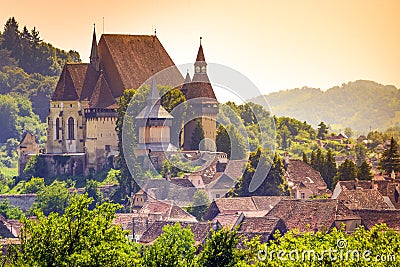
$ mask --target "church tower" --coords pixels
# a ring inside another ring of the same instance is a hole
[[[189,121],[184,127],[184,141],[183,146],[184,150],[192,150],[194,146],[192,143],[192,137],[194,132],[200,124],[204,132],[205,143],[204,143],[206,151],[215,149],[216,131],[216,118],[218,111],[218,103],[207,73],[207,64],[205,59],[200,37],[200,44],[196,59],[194,66],[195,73],[191,82],[189,75],[186,76],[185,83],[182,87],[182,91],[188,101],[190,101],[190,106],[191,112],[193,112],[196,119]]]
[[[161,104],[161,100],[159,94],[156,84],[155,78],[152,78],[151,88],[148,97],[146,106],[136,117],[136,125],[138,128],[138,142],[137,155],[140,156],[146,155],[146,151],[150,153],[169,151],[177,151],[176,147],[170,143],[170,129],[172,125],[173,116],[167,111],[164,108]]]

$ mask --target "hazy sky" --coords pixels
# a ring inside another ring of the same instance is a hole
[[[194,62],[199,43],[199,36],[203,37],[204,52],[207,61],[226,65],[246,75],[265,93],[278,90],[306,86],[324,89],[350,81],[365,79],[400,87],[399,65],[400,61],[400,0],[331,0],[258,0],[237,1],[187,0],[148,0],[144,1],[76,0],[63,1],[53,0],[2,0],[0,6],[0,21],[3,25],[9,17],[14,16],[20,24],[20,28],[26,25],[30,28],[36,26],[44,40],[60,48],[77,50],[84,62],[88,62],[93,26],[96,22],[98,39],[103,30],[103,16],[105,21],[104,28],[107,33],[152,34],[155,27],[158,37],[176,64]]]

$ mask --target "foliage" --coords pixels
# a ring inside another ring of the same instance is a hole
[[[0,202],[0,214],[7,219],[21,219],[23,215],[23,211],[18,207],[13,207],[10,203],[8,199],[6,199]]]
[[[211,237],[206,240],[203,250],[199,255],[198,264],[199,266],[210,267],[226,267],[235,266],[238,260],[237,255],[237,246],[239,242],[239,237],[236,231],[231,231],[228,229],[222,229],[220,230],[211,232]]]
[[[182,157],[178,155],[174,155],[163,161],[161,173],[162,177],[166,178],[177,177],[183,177],[185,171],[186,172],[193,172],[199,167],[193,166],[192,167],[191,162]]]
[[[47,169],[47,165],[43,155],[34,155],[32,156],[31,156],[27,163],[23,172],[24,172],[24,176],[28,178],[33,177],[47,177],[48,170]]]
[[[194,216],[195,216],[198,221],[202,221],[208,209],[210,202],[206,192],[203,190],[197,190],[194,195],[193,197],[193,201],[192,205],[188,207],[188,212]]]
[[[316,153],[312,150],[310,164],[315,170],[319,171],[324,180],[328,187],[328,188],[332,190],[334,185],[334,178],[337,173],[337,169],[335,160],[331,149],[328,149],[326,155],[324,154],[320,148],[318,148]]]
[[[190,149],[193,150],[205,150],[203,149],[205,148],[200,146],[205,137],[204,131],[202,125],[200,121],[197,121],[197,123],[192,134],[191,140],[191,144]]]
[[[235,186],[234,190],[229,194],[240,196],[283,196],[289,194],[289,190],[284,177],[284,168],[282,160],[276,153],[271,160],[270,155],[270,151],[260,148],[255,151],[250,153],[249,161],[243,174],[239,181]],[[256,168],[260,168],[259,170],[262,176],[257,177],[257,181],[260,177],[262,181],[259,187],[252,192],[250,192],[250,182],[256,174]]]
[[[194,260],[196,250],[194,236],[189,226],[186,228],[181,228],[180,224],[176,223],[175,225],[171,226],[168,225],[163,228],[163,234],[156,239],[153,244],[145,249],[143,257],[143,266],[154,267],[182,267],[191,266]]]
[[[357,177],[358,168],[357,167],[355,163],[348,159],[346,159],[339,167],[336,175],[334,178],[334,186],[336,185],[338,181],[352,181],[356,179]]]
[[[395,172],[399,172],[400,170],[400,156],[399,147],[397,143],[392,136],[390,144],[390,147],[383,152],[381,159],[379,164],[382,171],[383,170],[386,174],[390,174],[393,170]]]
[[[89,198],[93,199],[92,203],[89,204],[89,210],[93,210],[96,206],[96,205],[100,205],[103,201],[103,196],[98,187],[98,182],[94,180],[88,180],[85,187],[85,192]]]
[[[345,83],[340,86],[336,86],[324,91],[320,89],[310,88],[306,87],[270,93],[266,97],[271,108],[277,116],[286,116],[293,117],[301,121],[306,121],[315,127],[319,122],[323,121],[329,125],[336,125],[336,131],[350,126],[354,132],[362,132],[367,133],[370,128],[382,130],[390,126],[396,125],[400,120],[398,112],[398,108],[400,104],[400,92],[394,85],[383,85],[372,81],[358,80],[357,81]],[[259,99],[256,98],[249,101],[260,103]]]
[[[328,132],[328,127],[324,122],[320,122],[320,124],[318,126],[318,133],[317,137],[322,140],[325,140],[325,138]]]
[[[62,215],[69,204],[71,199],[71,196],[67,187],[66,183],[57,181],[55,181],[50,185],[45,187],[40,191],[38,192],[37,197],[37,202],[35,206],[46,216],[53,212]]]
[[[36,210],[37,220],[22,219],[23,226],[20,237],[21,244],[11,248],[9,257],[8,258],[12,266],[136,266],[140,261],[140,256],[138,252],[138,245],[131,243],[126,237],[126,232],[121,230],[118,226],[113,226],[112,221],[115,213],[119,206],[115,204],[105,203],[97,207],[93,210],[89,210],[88,207],[93,200],[84,195],[76,195],[71,199],[71,204],[62,216],[52,212],[47,218],[41,211]]]
[[[221,152],[225,152],[230,158],[231,150],[231,143],[230,138],[226,129],[222,124],[219,124],[217,129],[216,136],[216,145],[217,151]]]
[[[118,182],[121,178],[121,170],[116,170],[111,168],[108,172],[106,177],[101,183],[100,181],[100,185],[110,185],[117,184],[118,186]]]
[[[371,171],[371,166],[364,160],[358,168],[357,173],[357,178],[360,180],[372,180],[373,176],[372,172]]]
[[[8,19],[4,27],[4,30],[2,36],[3,41],[1,45],[1,48],[11,51],[11,56],[18,61],[18,65],[29,73],[39,73],[43,75],[58,76],[61,72],[62,66],[67,62],[80,62],[80,55],[75,51],[70,50],[69,53],[53,47],[51,44],[43,42],[40,38],[39,33],[35,27],[29,31],[25,26],[22,31],[20,31],[18,22],[13,17]]]
[[[21,192],[22,194],[37,193],[45,188],[44,178],[36,177],[31,177],[31,179],[29,181],[25,182],[22,192]]]

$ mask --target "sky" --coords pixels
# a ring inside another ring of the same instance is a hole
[[[0,0],[0,23],[4,24],[8,18],[14,16],[22,29],[25,24],[29,29],[35,26],[43,40],[65,50],[75,50],[79,52],[83,61],[88,63],[94,22],[98,37],[103,33],[103,19],[104,17],[104,33],[153,34],[156,28],[158,38],[176,64],[192,63],[196,56],[201,35],[206,61],[221,64],[234,69],[247,77],[264,93],[306,86],[324,89],[359,79],[373,80],[379,83],[400,86],[399,64],[400,60],[400,1],[396,0],[251,0],[244,1],[224,0],[148,0],[144,1],[132,0],[95,0],[56,0]]]

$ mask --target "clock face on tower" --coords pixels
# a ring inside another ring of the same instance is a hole
[[[198,73],[200,72],[200,67],[198,66],[195,68],[195,72]]]
[[[206,71],[206,67],[204,65],[201,69],[202,73],[205,73]]]

